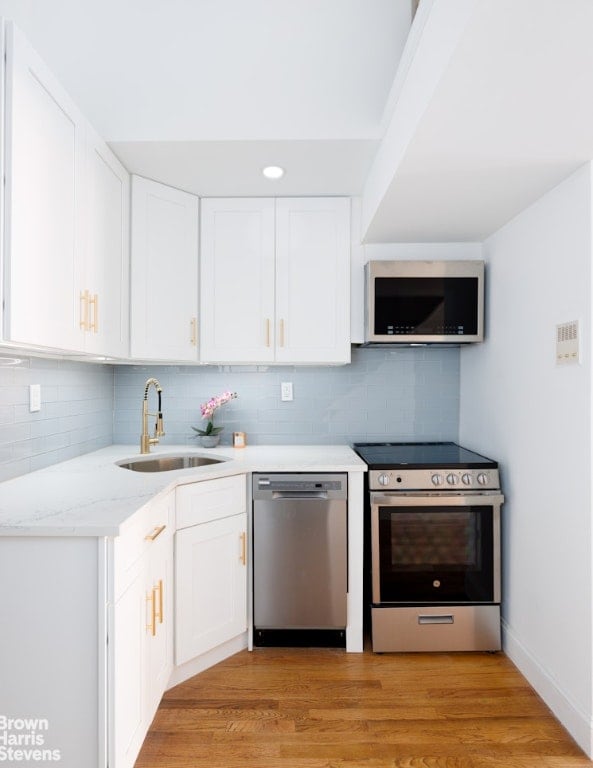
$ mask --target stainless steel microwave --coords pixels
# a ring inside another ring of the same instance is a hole
[[[458,261],[369,261],[365,267],[365,343],[437,344],[479,342],[483,340],[484,296],[484,262],[477,260]]]

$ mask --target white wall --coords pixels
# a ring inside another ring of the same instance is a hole
[[[499,459],[506,502],[503,509],[503,595],[504,641],[506,652],[587,753],[592,756],[592,683],[591,406],[591,167],[588,163],[493,235],[483,244],[487,267],[487,341],[461,353],[460,443]],[[578,319],[581,333],[581,363],[562,367],[555,365],[555,325]]]

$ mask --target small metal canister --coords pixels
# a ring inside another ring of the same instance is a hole
[[[246,434],[243,432],[232,432],[232,444],[234,448],[244,448],[246,445]]]

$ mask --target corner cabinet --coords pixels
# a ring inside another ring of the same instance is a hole
[[[342,364],[350,362],[350,201],[346,198],[260,198],[256,199],[202,199],[201,236],[201,356],[203,362],[214,363]]]
[[[15,26],[8,23],[6,43],[6,85],[4,291],[3,339],[15,344],[120,357],[128,355],[129,174],[95,133],[61,86]]]
[[[138,176],[132,176],[131,300],[131,358],[148,360],[198,362],[198,290],[199,200],[196,196]]]
[[[181,665],[215,648],[245,632],[247,627],[247,542],[246,479],[244,474],[178,487],[176,491],[177,527],[175,548],[176,596],[175,663]]]
[[[108,739],[112,752],[109,764],[119,768],[132,768],[170,678],[173,667],[173,543],[174,492],[163,500],[151,503],[132,518],[126,531],[114,541],[114,596],[109,647],[110,655],[108,665],[111,676],[106,689],[112,692],[109,706]]]

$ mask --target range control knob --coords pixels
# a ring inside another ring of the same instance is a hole
[[[459,482],[459,478],[458,476],[451,473],[451,474],[447,475],[447,483],[451,485],[455,485]]]
[[[433,474],[431,477],[431,481],[433,485],[438,486],[442,484],[443,482],[443,478],[441,475],[437,474]]]
[[[461,478],[464,485],[471,485],[472,481],[472,479],[471,474],[467,473],[464,473]]]
[[[388,486],[390,483],[390,476],[387,474],[383,473],[378,476],[378,481],[380,485],[384,486]]]
[[[477,480],[480,485],[484,485],[488,484],[488,475],[485,473],[479,473],[477,477]]]

